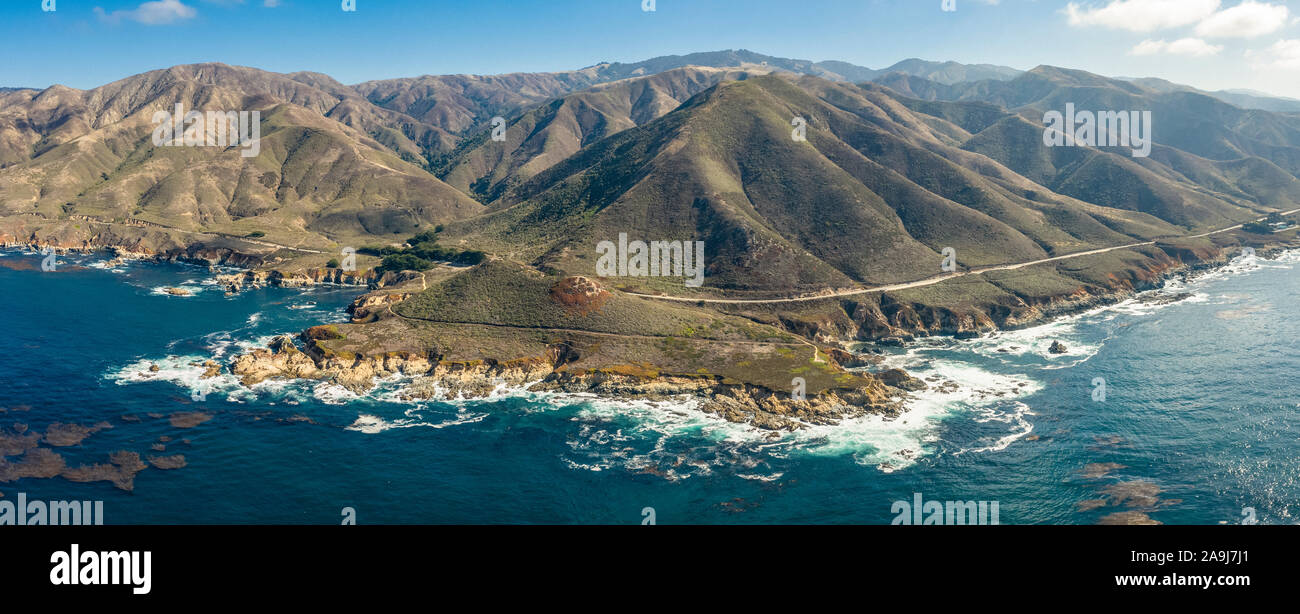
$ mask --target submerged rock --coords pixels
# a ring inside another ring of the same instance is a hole
[[[1115,506],[1140,507],[1154,507],[1159,501],[1158,496],[1162,489],[1154,483],[1144,481],[1121,482],[1108,486],[1101,490],[1110,498],[1110,505]]]
[[[1126,466],[1118,463],[1090,463],[1084,467],[1083,473],[1083,477],[1090,479],[1095,479],[1103,477],[1113,471],[1126,468]]]
[[[1106,499],[1091,499],[1076,503],[1076,507],[1079,512],[1086,512],[1106,506],[1107,502]]]
[[[1131,511],[1112,513],[1104,517],[1097,523],[1101,525],[1162,525],[1163,523],[1153,519],[1143,512]]]
[[[77,445],[92,434],[107,427],[106,423],[90,426],[72,424],[52,423],[46,430],[44,441],[48,444],[55,447],[67,447]]]
[[[110,454],[110,462],[106,464],[84,465],[74,468],[66,468],[61,473],[63,478],[76,482],[84,482],[107,481],[112,483],[120,489],[127,491],[134,491],[134,476],[148,467],[141,459],[138,453],[127,451],[119,451]]]
[[[66,465],[64,458],[59,454],[47,448],[33,448],[26,451],[17,462],[10,462],[0,457],[0,482],[10,482],[24,478],[52,478],[59,475],[64,469]]]
[[[1068,348],[1064,344],[1059,341],[1054,341],[1050,347],[1049,352],[1053,354],[1063,354],[1067,352]]]
[[[150,464],[159,469],[168,470],[180,469],[187,465],[186,459],[183,455],[178,454],[169,456],[150,456],[148,460]]]
[[[211,419],[212,415],[200,412],[178,412],[173,414],[169,417],[169,421],[172,426],[178,428],[193,428]]]

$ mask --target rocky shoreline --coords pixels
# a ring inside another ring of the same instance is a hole
[[[1020,330],[1046,324],[1058,319],[1117,304],[1163,286],[1168,280],[1188,277],[1227,265],[1235,255],[1231,249],[1225,248],[1203,253],[1183,252],[1150,270],[1127,271],[1131,278],[1116,282],[1109,291],[1096,293],[1079,290],[1069,294],[1050,296],[1039,302],[1022,300],[1018,310],[999,305],[968,304],[961,309],[899,303],[886,298],[877,303],[866,300],[842,300],[843,318],[831,318],[811,324],[805,322],[793,323],[784,318],[774,319],[773,324],[817,342],[843,346],[850,342],[900,347],[927,337],[946,336],[961,340],[978,338],[992,332]],[[1300,248],[1300,244],[1291,242],[1258,248],[1257,257],[1272,258],[1284,252]]]
[[[1017,330],[1045,324],[1055,319],[1122,302],[1178,276],[1218,268],[1230,261],[1229,248],[1197,249],[1162,246],[1164,257],[1151,261],[1149,269],[1118,271],[1129,278],[1116,278],[1108,292],[1093,293],[1081,288],[1067,294],[1051,295],[1030,301],[1022,297],[1018,306],[972,304],[964,310],[932,305],[899,303],[886,295],[876,297],[877,301],[848,299],[839,301],[843,316],[822,322],[799,322],[781,316],[753,318],[825,345],[845,347],[852,342],[873,342],[888,346],[900,346],[919,338],[943,335],[965,340],[996,331]],[[17,240],[12,234],[0,233],[0,247],[38,251],[48,248],[57,253],[88,253],[105,250],[113,252],[115,261],[138,260],[161,262],[183,262],[208,266],[213,273],[220,267],[240,268],[244,271],[217,275],[214,280],[228,293],[234,294],[250,288],[273,287],[307,287],[318,284],[365,286],[369,289],[349,311],[358,323],[357,314],[375,317],[387,307],[409,297],[409,293],[389,294],[374,291],[403,285],[421,277],[412,271],[376,273],[371,269],[357,271],[320,267],[291,272],[278,269],[264,256],[236,249],[228,245],[217,246],[193,243],[156,252],[141,246],[140,242],[119,244],[97,235],[94,241]],[[1293,242],[1260,247],[1257,254],[1266,258],[1300,245]]]
[[[300,350],[291,336],[278,337],[267,349],[259,349],[236,358],[229,368],[247,386],[272,378],[302,378],[328,380],[359,393],[372,387],[375,379],[398,374],[412,379],[402,394],[411,400],[450,398],[473,399],[486,397],[502,386],[539,392],[587,393],[609,398],[663,400],[691,397],[700,400],[699,409],[737,423],[747,423],[762,429],[790,431],[809,425],[832,424],[844,419],[871,414],[899,416],[910,393],[928,388],[928,384],[897,369],[871,375],[876,385],[848,391],[831,390],[796,401],[788,391],[776,391],[748,384],[679,375],[635,375],[567,368],[559,346],[546,358],[499,361],[448,362],[436,356],[401,352],[370,356],[336,355],[316,342],[331,337],[330,326],[316,326],[298,336],[304,347]],[[1040,317],[1003,323],[992,330],[1009,330],[1038,325],[1054,319],[1121,302],[1140,293],[1160,287],[1166,280],[1216,268],[1229,262],[1222,251],[1214,258],[1166,268],[1142,283],[1109,294],[1056,302],[1051,309],[1038,309]],[[392,316],[389,308],[410,295],[378,291],[359,296],[348,309],[355,324]],[[856,340],[840,338],[826,352],[832,361],[845,368],[863,368],[879,362],[877,358],[842,350]],[[921,336],[937,336],[928,330],[921,335],[896,336],[873,339],[880,345],[903,345]],[[964,335],[954,331],[956,339],[978,337],[981,331]],[[1051,350],[1059,354],[1067,349],[1058,341]],[[1284,250],[1279,248],[1260,252],[1264,257]],[[1168,296],[1152,300],[1177,300]]]
[[[372,389],[375,379],[398,375],[411,378],[401,394],[407,400],[486,398],[501,388],[555,393],[588,394],[623,400],[667,401],[694,398],[700,401],[699,409],[731,421],[773,431],[793,431],[811,425],[835,424],[841,420],[871,414],[895,416],[901,413],[907,391],[925,388],[927,384],[896,370],[886,377],[869,379],[867,384],[856,388],[828,390],[796,400],[790,391],[773,391],[761,386],[687,374],[654,374],[620,373],[609,370],[572,368],[569,347],[555,345],[547,356],[511,360],[447,361],[434,356],[401,352],[372,356],[340,356],[317,344],[328,326],[310,328],[301,335],[302,350],[288,334],[278,337],[264,349],[256,349],[235,358],[228,368],[246,386],[277,378],[325,380],[359,393]]]
[[[403,394],[411,400],[438,398],[484,399],[502,386],[536,392],[587,394],[619,399],[668,400],[695,398],[701,411],[770,431],[789,431],[865,415],[899,416],[910,392],[925,389],[928,384],[897,370],[870,375],[870,383],[853,389],[832,388],[797,401],[789,390],[776,390],[714,376],[626,373],[573,367],[563,346],[553,346],[546,357],[446,361],[431,353],[387,352],[369,356],[334,354],[317,342],[328,339],[330,326],[316,326],[299,334],[302,350],[290,336],[280,336],[267,347],[238,356],[225,367],[248,387],[271,378],[300,378],[330,381],[358,393],[372,388],[376,379],[398,374],[411,379]],[[899,309],[889,316],[877,305],[868,310],[863,302],[850,319],[863,325],[855,331],[810,329],[782,321],[773,325],[827,345],[824,351],[839,368],[870,367],[876,359],[844,350],[855,342],[869,341],[884,346],[902,346],[919,338],[946,335],[965,340],[991,331],[1027,328],[1058,318],[1117,303],[1159,286],[1169,279],[1219,267],[1229,261],[1226,248],[1203,254],[1181,254],[1164,262],[1155,270],[1144,270],[1106,294],[1075,293],[1032,305],[1017,313],[957,314],[935,309],[924,315]],[[217,276],[217,282],[231,294],[255,286],[303,287],[319,283],[368,286],[372,291],[359,296],[349,307],[353,323],[372,322],[392,316],[391,306],[409,298],[411,293],[381,290],[419,278],[419,273],[384,274],[346,272],[339,269],[313,269],[299,273],[286,273],[247,262],[245,271]],[[35,243],[5,243],[5,247],[83,252],[111,249],[117,259],[199,262],[214,267],[244,260],[245,254],[233,258],[226,252],[183,251],[157,254],[103,246],[69,247]],[[206,365],[205,377],[213,377],[223,369]],[[1286,248],[1259,249],[1260,256],[1268,256]]]
[[[193,264],[208,267],[209,272],[215,273],[214,280],[230,295],[252,288],[273,287],[297,288],[323,284],[377,288],[401,284],[418,278],[418,274],[410,272],[387,272],[380,275],[371,269],[360,271],[346,271],[340,268],[310,268],[297,272],[286,272],[276,269],[257,269],[262,262],[257,256],[221,250],[213,251],[170,251],[165,253],[135,252],[123,246],[57,246],[45,243],[0,242],[0,248],[41,252],[48,250],[57,255],[78,254],[92,254],[98,252],[107,252],[111,255],[104,265],[109,268],[122,266],[131,261]],[[221,274],[218,267],[245,269],[238,272]]]

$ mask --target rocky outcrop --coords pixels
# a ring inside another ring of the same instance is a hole
[[[362,323],[371,322],[387,316],[391,307],[406,300],[412,295],[408,292],[375,292],[363,295],[352,302],[347,309],[353,323]]]
[[[908,391],[917,391],[927,389],[928,385],[923,381],[908,374],[900,369],[891,369],[875,374],[882,382],[889,386]]]
[[[251,386],[271,378],[298,378],[317,379],[324,375],[312,359],[295,347],[292,337],[286,335],[277,338],[269,344],[269,349],[256,349],[249,353],[238,356],[230,366],[230,372],[240,377],[240,381],[246,386]]]
[[[578,316],[584,316],[599,310],[612,295],[598,283],[590,278],[579,276],[564,278],[550,289],[550,295],[553,300],[561,305],[571,314]]]
[[[882,357],[869,354],[860,354],[849,352],[839,348],[830,348],[826,350],[827,355],[837,364],[845,368],[857,368],[868,367],[880,363],[883,359]]]
[[[337,268],[313,268],[303,272],[287,273],[277,270],[258,269],[217,276],[216,282],[229,293],[238,293],[246,288],[277,287],[304,287],[324,283],[343,285],[360,285],[381,287],[407,281],[419,276],[413,272],[379,274],[372,270],[358,271],[347,271]]]
[[[679,400],[686,397],[699,399],[701,410],[738,422],[769,430],[795,430],[811,424],[833,424],[843,419],[869,414],[897,415],[906,390],[923,388],[926,384],[899,371],[890,377],[898,386],[889,385],[883,379],[866,378],[867,384],[857,388],[834,388],[800,399],[789,391],[776,391],[715,376],[667,374],[635,369],[575,369],[571,363],[578,357],[565,343],[556,343],[545,355],[507,360],[446,361],[433,354],[394,352],[368,356],[333,353],[314,342],[339,334],[328,326],[318,326],[304,331],[305,351],[299,349],[287,335],[276,338],[267,349],[258,349],[235,358],[229,369],[248,387],[271,378],[300,378],[328,380],[359,393],[373,387],[375,379],[400,374],[412,378],[401,394],[411,400],[435,398],[462,399],[485,398],[503,387],[541,392],[582,393],[620,399]]]

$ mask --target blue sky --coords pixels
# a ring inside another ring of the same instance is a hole
[[[1117,76],[1155,76],[1208,89],[1249,88],[1300,98],[1300,0],[951,0],[957,10],[943,11],[943,0],[654,0],[654,12],[643,11],[643,0],[356,0],[356,12],[345,12],[339,0],[6,0],[0,6],[0,85],[43,87],[56,83],[86,89],[144,71],[184,63],[215,61],[282,72],[308,70],[326,73],[343,82],[429,74],[568,70],[603,61],[635,61],[661,55],[734,48],[810,60],[838,59],[878,69],[908,57],[1006,65],[1026,69],[1044,63]],[[53,1],[55,11],[43,11],[42,4]]]

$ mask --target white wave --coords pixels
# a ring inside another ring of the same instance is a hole
[[[110,260],[101,260],[85,264],[86,268],[92,268],[106,271],[118,274],[126,273],[127,271],[125,266],[125,262],[121,265],[113,267],[108,267]]]
[[[938,440],[939,428],[943,420],[959,412],[975,412],[980,419],[1015,422],[1015,418],[1007,415],[1009,402],[1039,392],[1044,385],[1024,375],[997,374],[964,362],[949,360],[931,360],[911,365],[911,374],[928,382],[929,388],[912,394],[902,414],[896,417],[874,415],[846,420],[837,425],[814,426],[794,433],[800,452],[822,456],[851,454],[860,464],[873,464],[886,473],[914,465],[921,457],[933,453],[933,443]],[[1005,445],[1029,432],[1017,422],[1017,428]],[[1025,409],[1015,408],[1010,413],[1024,415]]]
[[[486,412],[475,412],[466,407],[459,408],[454,416],[435,421],[427,418],[426,413],[437,414],[437,411],[430,410],[427,403],[420,403],[414,406],[409,406],[404,409],[402,418],[389,419],[369,413],[362,414],[346,429],[369,434],[376,434],[392,429],[421,427],[439,429],[479,422],[491,415]]]
[[[954,453],[954,456],[967,452],[979,452],[1000,451],[1005,449],[1012,443],[1030,434],[1034,428],[1033,424],[1028,421],[1024,416],[1035,414],[1026,403],[1017,402],[1013,404],[1016,410],[1010,411],[995,411],[988,407],[976,408],[980,417],[974,418],[975,422],[984,423],[996,421],[1009,424],[1014,427],[1010,433],[1001,437],[988,446],[960,450]]]
[[[143,359],[129,364],[117,370],[106,373],[104,377],[119,385],[123,385],[153,381],[161,381],[168,382],[188,391],[191,397],[197,400],[205,399],[209,396],[224,391],[236,391],[241,387],[237,378],[230,374],[224,373],[208,378],[202,377],[208,368],[201,365],[208,357],[192,355],[173,356],[157,359]],[[150,369],[155,365],[159,368],[156,372]]]
[[[331,405],[344,405],[359,398],[361,396],[340,385],[329,382],[321,382],[313,387],[313,397],[320,402]]]

